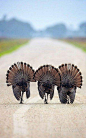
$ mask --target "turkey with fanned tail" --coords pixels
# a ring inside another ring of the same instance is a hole
[[[58,68],[61,78],[61,83],[60,87],[57,87],[58,92],[60,101],[62,103],[73,103],[74,101],[77,87],[81,88],[82,84],[82,75],[80,71],[77,67],[78,66],[76,66],[72,64],[61,64],[63,65],[59,66],[59,70]]]
[[[19,102],[22,103],[23,101],[23,95],[25,91],[26,93],[26,97],[29,98],[30,96],[30,82],[33,82],[34,80],[33,78],[34,72],[33,68],[28,64],[21,62],[17,62],[17,64],[12,65],[7,72],[6,76],[6,80],[7,86],[11,86],[12,85],[13,92],[16,99],[21,101]]]
[[[54,86],[56,85],[60,87],[60,75],[58,69],[57,69],[51,65],[46,65],[42,66],[36,70],[35,75],[34,73],[34,78],[37,82],[38,80],[38,88],[39,94],[42,99],[44,99],[44,103],[46,103],[47,105],[48,101],[48,96],[50,93],[50,99],[52,99],[54,95]]]

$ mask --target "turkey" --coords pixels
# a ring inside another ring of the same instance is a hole
[[[48,102],[48,95],[50,95],[50,99],[52,99],[54,95],[54,87],[55,85],[60,86],[60,75],[58,71],[59,70],[55,68],[51,65],[46,65],[42,66],[36,70],[35,75],[34,73],[34,78],[37,82],[38,80],[38,88],[39,94],[42,99],[44,99],[44,103],[47,104]]]
[[[60,101],[62,103],[66,103],[70,104],[68,103],[73,103],[74,101],[77,87],[81,88],[82,84],[82,76],[80,70],[76,67],[78,66],[74,66],[73,64],[61,64],[63,65],[59,66],[59,71],[61,78],[61,86],[59,87],[57,87],[58,92]]]
[[[30,82],[31,82],[35,81],[33,79],[34,71],[30,65],[22,62],[17,62],[17,64],[12,65],[7,72],[6,76],[6,80],[7,86],[11,86],[12,85],[13,92],[16,99],[21,101],[19,102],[22,103],[23,103],[23,95],[25,91],[26,93],[26,97],[29,98],[30,96]]]

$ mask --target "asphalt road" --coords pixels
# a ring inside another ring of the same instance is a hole
[[[18,50],[8,55],[4,56],[0,59],[0,138],[53,138],[86,138],[86,54],[79,49],[71,45],[64,42],[62,42],[58,40],[46,38],[44,39],[38,38],[34,38],[36,39],[32,39],[29,43],[22,47]],[[46,64],[51,64],[56,67],[63,63],[72,63],[78,66],[78,67],[81,71],[83,75],[83,85],[82,89],[77,89],[76,98],[74,104],[65,105],[60,103],[59,100],[57,91],[55,88],[55,93],[54,97],[52,101],[49,101],[49,104],[45,105],[42,100],[39,96],[37,89],[37,85],[35,82],[31,83],[30,90],[31,88],[31,95],[30,99],[26,100],[25,96],[24,99],[24,104],[20,105],[13,95],[11,87],[7,87],[5,83],[6,79],[6,72],[10,65],[17,62],[18,61],[23,61],[30,64],[35,69],[36,69],[40,66]]]

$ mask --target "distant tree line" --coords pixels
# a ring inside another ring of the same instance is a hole
[[[0,19],[0,36],[1,38],[5,37],[10,38],[26,38],[41,37],[47,37],[60,38],[75,37],[86,37],[86,22],[80,24],[79,29],[77,30],[72,30],[67,28],[65,24],[61,23],[48,27],[45,30],[37,31],[32,27],[30,23],[23,22],[18,20],[18,19],[13,18],[9,20],[6,20],[6,16],[5,15],[2,19],[1,21]]]

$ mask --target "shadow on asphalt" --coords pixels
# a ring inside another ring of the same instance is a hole
[[[42,105],[46,106],[53,105],[65,105],[63,106],[67,105],[70,106],[68,105],[76,106],[81,105],[85,105],[86,103],[80,103],[68,104],[55,103],[50,103],[46,104],[42,103],[22,103],[24,104],[16,103],[2,103],[4,104],[0,104],[1,107],[1,105],[8,106],[18,105],[16,106],[20,105],[18,106],[29,105]]]

